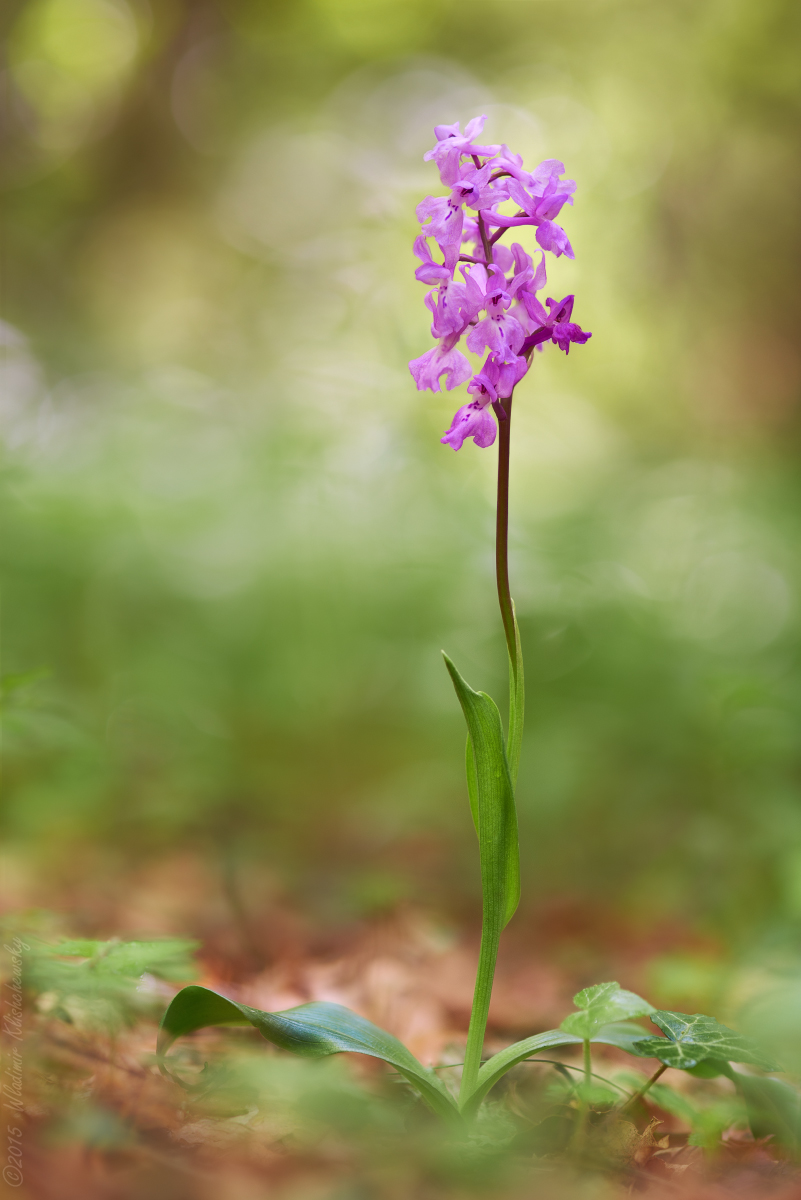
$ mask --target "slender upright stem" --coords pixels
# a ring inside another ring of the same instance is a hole
[[[583,1071],[584,1077],[582,1089],[578,1089],[578,1113],[571,1141],[571,1150],[580,1151],[583,1147],[586,1138],[589,1115],[589,1087],[592,1081],[592,1073],[591,1047],[589,1039],[583,1039]]]
[[[587,1087],[591,1084],[592,1078],[592,1069],[591,1046],[589,1039],[585,1039],[583,1043],[584,1082]]]
[[[508,529],[511,397],[494,403],[493,407],[499,423],[499,437],[496,536],[496,572],[499,601],[510,660],[510,728],[515,724],[512,708],[515,702],[518,680],[514,614],[508,579]],[[482,919],[482,935],[460,1092],[461,1100],[466,1101],[474,1090],[480,1067],[501,931],[489,902],[489,897],[485,895]],[[516,755],[511,778],[516,778]],[[522,696],[518,702],[522,719]]]
[[[619,1114],[623,1112],[645,1096],[645,1095],[667,1069],[667,1064],[661,1064],[643,1086],[624,1103],[619,1110]]]
[[[466,1101],[475,1089],[482,1056],[484,1039],[489,1010],[500,936],[500,931],[490,917],[485,907],[482,919],[482,934],[478,965],[460,1089],[460,1102]]]
[[[499,439],[496,523],[496,574],[499,603],[511,664],[516,664],[516,651],[513,606],[510,591],[508,568],[508,529],[510,450],[510,432],[512,409],[512,396],[502,402],[496,401],[493,405],[499,427]]]

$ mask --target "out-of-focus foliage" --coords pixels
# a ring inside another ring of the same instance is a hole
[[[63,940],[54,946],[31,937],[24,944],[24,987],[35,997],[38,1011],[85,1029],[114,1033],[141,1020],[160,1015],[171,989],[159,987],[159,979],[184,981],[194,978],[196,971],[191,957],[197,943],[175,938],[148,942],[121,942],[117,939],[103,942],[92,939]]]
[[[19,0],[4,7],[3,162],[2,490],[3,673],[48,672],[8,695],[3,794],[5,843],[65,881],[77,875],[87,844],[128,865],[187,846],[242,863],[329,920],[414,898],[445,911],[475,910],[479,878],[463,780],[460,716],[438,653],[443,645],[477,685],[502,695],[505,654],[491,571],[493,451],[452,453],[438,442],[456,398],[416,393],[404,365],[428,344],[422,288],[411,278],[415,202],[437,183],[423,159],[435,124],[488,112],[487,134],[536,158],[559,156],[580,186],[566,225],[578,257],[554,270],[553,293],[577,292],[577,317],[594,339],[568,359],[544,354],[519,393],[514,428],[512,574],[529,682],[528,721],[518,788],[525,908],[549,895],[595,897],[649,919],[691,921],[736,941],[794,933],[801,919],[801,704],[798,431],[800,8],[790,0],[495,2],[172,0]]]

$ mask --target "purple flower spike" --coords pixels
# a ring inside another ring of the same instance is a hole
[[[422,231],[413,245],[419,263],[414,276],[431,289],[424,299],[432,317],[431,334],[439,343],[408,364],[418,389],[440,391],[443,377],[448,391],[469,380],[468,392],[476,398],[459,409],[442,441],[457,451],[470,436],[480,448],[494,444],[497,428],[488,407],[503,405],[530,368],[533,352],[551,341],[568,354],[571,344],[585,344],[591,336],[572,321],[573,295],[543,305],[537,294],[547,286],[545,255],[575,257],[565,230],[554,220],[573,200],[576,182],[563,178],[565,166],[555,158],[541,163],[532,171],[525,169],[522,158],[504,145],[480,145],[474,140],[481,135],[486,117],[470,120],[462,133],[459,123],[435,126],[436,144],[424,157],[436,163],[448,195],[426,197],[416,208]],[[531,229],[539,255],[537,263],[520,242],[503,247],[499,240],[509,228]],[[472,353],[489,352],[482,368],[476,373],[458,347],[463,336]],[[438,263],[427,239],[436,241],[444,261]],[[515,213],[499,211],[509,201],[518,206]],[[462,280],[455,277],[459,262]]]
[[[494,443],[497,431],[495,422],[487,409],[478,402],[474,401],[460,408],[456,413],[449,429],[440,440],[444,444],[450,445],[454,451],[459,451],[467,437],[472,437],[476,445],[485,449]]]

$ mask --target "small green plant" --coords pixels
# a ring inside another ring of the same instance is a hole
[[[782,1083],[734,1072],[732,1062],[772,1072],[775,1068],[756,1044],[707,1016],[658,1011],[643,998],[610,981],[586,988],[575,996],[576,1009],[557,1028],[528,1037],[483,1060],[484,1041],[500,937],[520,902],[520,875],[515,791],[524,719],[524,678],[520,636],[508,579],[508,505],[512,403],[515,386],[529,370],[534,353],[550,341],[565,351],[591,337],[572,322],[573,296],[543,305],[536,295],[546,285],[545,252],[574,257],[567,235],[554,219],[576,190],[573,181],[562,179],[563,164],[550,159],[529,173],[507,147],[476,145],[484,120],[478,117],[461,133],[458,125],[436,127],[437,144],[426,157],[435,160],[450,196],[426,198],[417,209],[423,232],[415,243],[419,280],[433,287],[426,299],[438,344],[409,365],[418,388],[439,391],[443,376],[449,389],[468,380],[473,400],[459,409],[442,441],[458,451],[470,436],[483,449],[498,441],[496,577],[509,666],[509,720],[505,736],[499,709],[490,696],[469,686],[447,654],[444,659],[467,725],[466,768],[469,805],[478,837],[483,900],[481,941],[467,1042],[458,1095],[389,1033],[338,1004],[315,1002],[275,1014],[254,1009],[203,987],[188,986],[176,995],[163,1017],[157,1048],[162,1071],[176,1079],[167,1053],[178,1038],[213,1025],[250,1025],[279,1048],[310,1059],[351,1051],[381,1059],[399,1073],[439,1117],[461,1129],[477,1129],[476,1120],[489,1094],[512,1068],[556,1047],[582,1047],[583,1073],[557,1118],[568,1145],[581,1150],[602,1112],[609,1123],[634,1111],[668,1068],[730,1078],[763,1124],[796,1129]],[[620,1085],[598,1087],[592,1062],[592,1045],[613,1046],[633,1056],[658,1060],[653,1074],[615,1102],[609,1099]],[[537,266],[520,245],[500,246],[501,235],[515,226],[535,227],[540,256]],[[468,350],[489,355],[477,374],[456,346],[465,334]],[[663,1036],[649,1036],[636,1021],[648,1015]],[[434,260],[427,238],[433,237],[444,261]],[[500,211],[511,200],[514,213]]]

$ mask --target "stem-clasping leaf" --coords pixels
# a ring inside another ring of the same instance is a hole
[[[503,929],[516,911],[520,895],[520,876],[517,820],[512,783],[500,715],[494,702],[486,693],[474,691],[464,680],[448,656],[443,655],[468,726],[466,761],[470,807],[478,835],[482,889],[482,938],[460,1090],[460,1109],[467,1105],[477,1084],[500,936]]]
[[[485,920],[499,935],[516,910],[520,895],[520,878],[517,818],[500,714],[494,701],[486,693],[474,691],[464,680],[448,656],[443,655],[466,720],[469,736],[467,755],[468,789],[479,841]]]
[[[193,985],[183,989],[175,996],[164,1015],[160,1027],[157,1048],[162,1071],[172,1078],[177,1078],[166,1069],[165,1054],[178,1038],[200,1029],[217,1025],[251,1025],[273,1044],[298,1055],[315,1058],[343,1052],[355,1052],[381,1059],[395,1068],[418,1092],[431,1109],[445,1119],[459,1121],[459,1113],[455,1101],[435,1073],[422,1065],[397,1038],[341,1005],[324,1002],[314,1002],[277,1013],[269,1013],[237,1003],[209,989]]]

